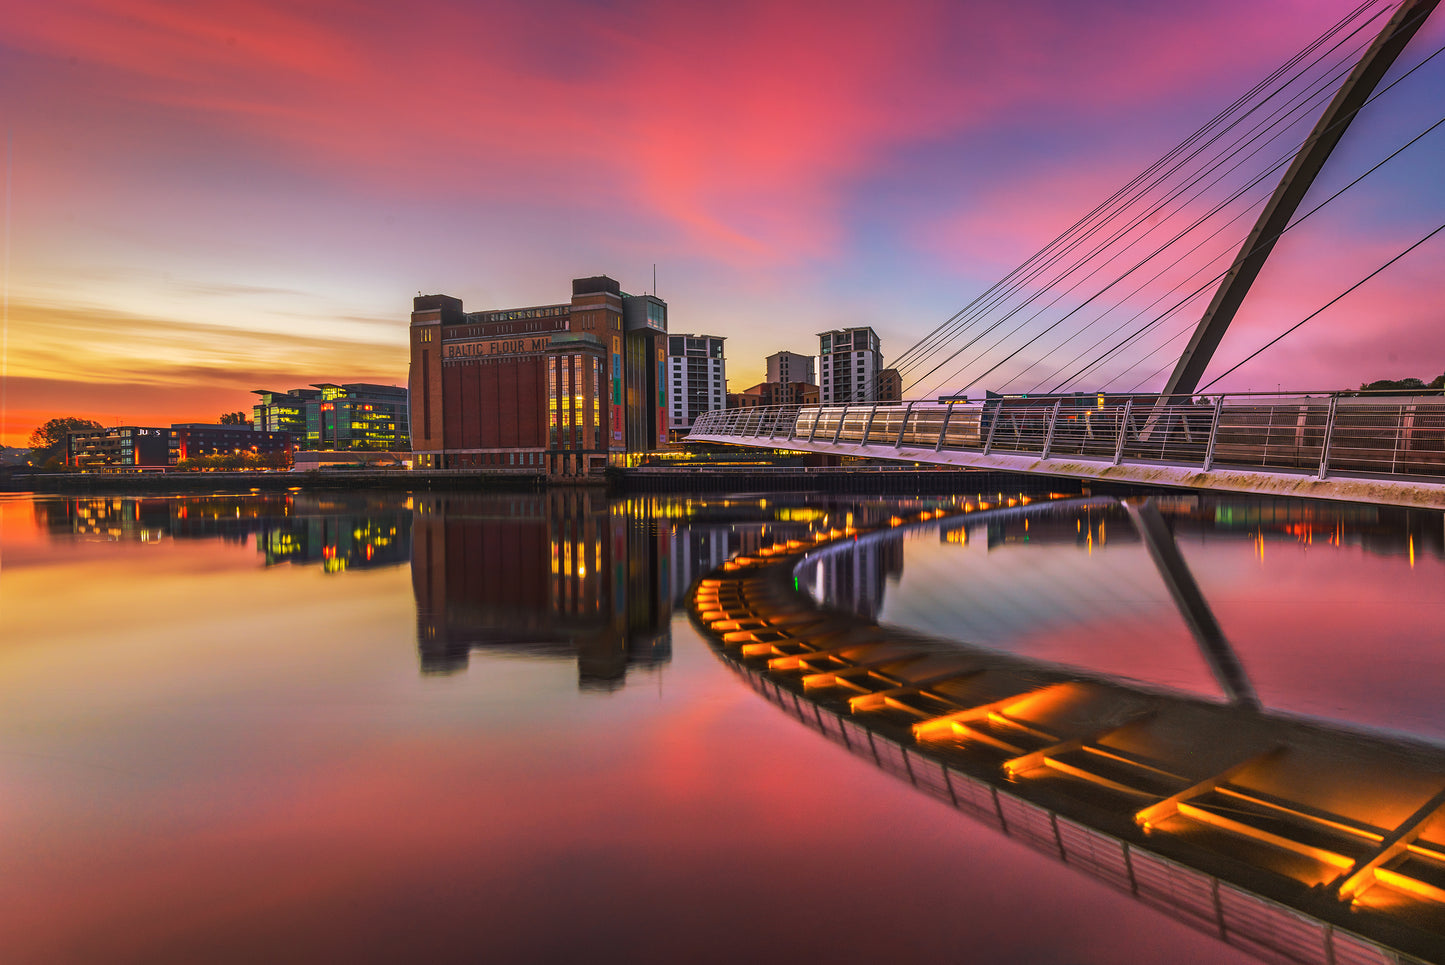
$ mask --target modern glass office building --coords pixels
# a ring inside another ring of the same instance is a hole
[[[298,450],[345,450],[408,451],[410,447],[408,390],[403,387],[364,383],[318,383],[308,387],[279,392],[272,390],[253,390],[262,400],[252,408],[257,431],[288,432],[295,438]]]

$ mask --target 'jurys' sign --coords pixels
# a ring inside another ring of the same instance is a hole
[[[443,359],[461,359],[505,355],[524,354],[544,351],[548,348],[550,337],[545,336],[477,341],[448,342],[443,345]]]

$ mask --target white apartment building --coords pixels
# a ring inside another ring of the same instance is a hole
[[[726,382],[723,337],[708,335],[682,334],[668,337],[667,378],[670,434],[675,437],[686,432],[704,411],[726,408]]]
[[[878,336],[871,327],[858,327],[820,333],[821,379],[819,383],[820,404],[841,404],[877,401],[878,375],[883,366]]]

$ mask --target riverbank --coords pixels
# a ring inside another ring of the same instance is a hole
[[[557,480],[532,472],[479,472],[468,470],[335,470],[267,473],[235,472],[124,474],[61,473],[16,475],[0,482],[0,490],[62,495],[109,494],[156,495],[301,491],[349,491],[372,490],[418,492],[474,491],[537,492],[551,488],[606,487],[609,492],[625,494],[748,492],[796,492],[867,493],[901,495],[988,491],[1041,492],[1054,488],[1073,488],[1067,481],[988,471],[917,469],[911,467],[867,466],[859,467],[701,468],[644,468],[611,470],[602,478]]]
[[[613,485],[614,490],[629,493],[803,492],[858,493],[897,495],[942,494],[997,491],[1038,493],[1056,489],[1075,490],[1073,482],[1044,477],[986,471],[881,466],[754,468],[641,468],[617,472]]]
[[[373,490],[412,492],[467,491],[532,492],[547,488],[547,479],[540,473],[481,473],[451,470],[419,471],[391,470],[321,470],[302,472],[222,472],[107,474],[79,473],[15,474],[0,482],[0,491],[64,495],[91,494],[176,495],[194,493],[222,493]]]

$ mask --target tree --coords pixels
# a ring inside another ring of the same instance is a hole
[[[32,451],[30,457],[31,465],[44,466],[53,461],[63,461],[65,454],[65,449],[68,435],[73,432],[89,430],[103,430],[103,426],[93,420],[70,417],[58,417],[47,421],[32,432],[29,439],[29,444]]]
[[[1397,380],[1383,379],[1363,384],[1360,387],[1362,391],[1406,391],[1426,388],[1426,383],[1417,378],[1409,377]]]
[[[225,412],[219,417],[219,425],[247,425],[250,421],[246,417],[243,411]]]

